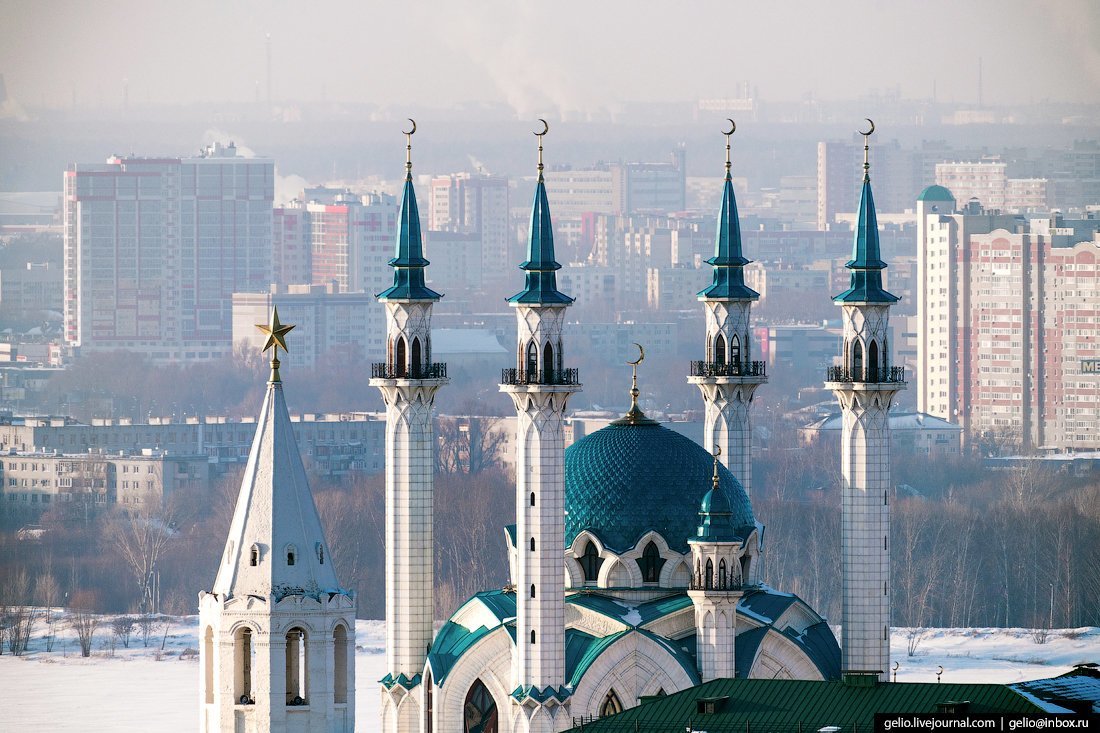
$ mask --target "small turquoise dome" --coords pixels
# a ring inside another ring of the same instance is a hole
[[[727,542],[744,540],[752,530],[751,526],[739,525],[735,519],[731,500],[725,489],[720,485],[709,490],[701,502],[698,514],[700,519],[693,541],[710,542]]]
[[[955,201],[955,198],[947,188],[939,185],[930,185],[923,190],[918,196],[917,201]]]
[[[652,421],[636,423],[617,422],[587,436],[570,446],[565,453],[565,542],[568,547],[583,530],[591,531],[610,549],[621,552],[633,547],[644,534],[651,530],[657,531],[674,551],[688,551],[688,540],[696,536],[700,522],[699,509],[704,498],[712,489],[713,457],[693,441]],[[748,531],[756,525],[749,499],[739,481],[724,466],[719,465],[719,484],[732,526]]]

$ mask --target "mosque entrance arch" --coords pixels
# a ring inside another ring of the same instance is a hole
[[[470,689],[463,706],[464,733],[499,733],[498,716],[495,700],[480,679],[476,679]]]

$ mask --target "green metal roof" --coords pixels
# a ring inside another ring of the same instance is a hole
[[[630,627],[635,628],[646,625],[658,619],[692,606],[692,600],[684,593],[676,593],[659,599],[638,604],[634,604],[597,593],[583,592],[567,596],[566,601],[571,604],[591,610],[618,621]]]
[[[738,212],[730,174],[727,172],[723,188],[723,198],[717,224],[717,230],[714,256],[705,261],[713,267],[713,277],[712,284],[698,293],[698,297],[709,300],[746,300],[753,301],[759,299],[759,293],[745,285],[743,267],[751,261],[743,257]]]
[[[495,590],[476,594],[462,605],[452,618],[471,603],[481,602],[495,618],[496,623],[491,626],[480,626],[473,630],[449,620],[442,626],[432,642],[427,661],[431,668],[435,683],[442,686],[453,665],[472,646],[516,616],[516,602],[515,593]],[[512,633],[514,643],[514,629]]]
[[[828,726],[838,726],[842,731],[873,730],[875,712],[906,713],[936,713],[938,704],[968,700],[970,713],[1040,713],[1041,709],[1006,686],[989,684],[887,683],[863,687],[840,681],[810,681],[765,679],[719,679],[650,702],[570,730],[594,733],[625,731],[663,731],[693,729],[715,733],[726,731],[764,730],[813,731]],[[703,700],[719,701],[719,710],[711,714],[698,713],[698,703]]]
[[[681,667],[695,685],[700,681],[696,667],[694,649],[675,641],[666,639],[643,629],[629,629],[603,637],[597,637],[575,630],[566,630],[566,674],[570,687],[575,689],[587,671],[600,655],[621,639],[631,634],[639,634],[650,639],[665,649]]]
[[[917,201],[955,201],[955,198],[947,188],[939,185],[930,185],[923,190],[918,196]]]
[[[853,246],[853,257],[845,265],[851,272],[849,289],[834,297],[835,303],[894,303],[900,299],[882,288],[882,272],[888,265],[881,259],[877,217],[869,177],[865,175],[863,185],[858,218]]]
[[[394,268],[394,280],[392,286],[377,296],[380,300],[416,300],[437,301],[443,296],[426,286],[424,269],[430,263],[423,256],[420,219],[411,177],[406,177],[402,202],[399,218],[395,257],[387,263]]]
[[[567,305],[573,302],[572,298],[557,290],[556,271],[561,268],[555,257],[551,216],[543,179],[541,172],[536,187],[532,211],[528,245],[527,258],[519,267],[525,271],[525,289],[507,299],[512,303],[549,305]]]
[[[658,424],[612,424],[574,443],[565,452],[566,527],[565,542],[568,547],[583,530],[590,530],[609,548],[621,553],[632,547],[650,530],[659,532],[671,548],[682,553],[688,550],[687,540],[695,535],[699,523],[698,508],[703,497],[712,486],[713,457],[693,441]],[[746,534],[756,527],[751,505],[742,486],[726,467],[719,465],[719,482],[731,503],[731,523]]]

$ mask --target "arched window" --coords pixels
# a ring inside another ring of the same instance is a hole
[[[203,651],[204,661],[204,677],[205,703],[210,704],[214,702],[214,635],[213,628],[209,626],[205,630]]]
[[[319,563],[319,564],[323,565],[325,561],[325,556],[324,547],[321,542],[316,542],[316,551]]]
[[[747,553],[740,558],[741,583],[745,584],[749,582],[749,572],[751,568],[751,558]]]
[[[252,641],[252,630],[247,627],[242,627],[234,633],[234,697],[237,703],[242,705],[253,704],[252,693],[252,671],[255,659],[255,652]]]
[[[421,346],[419,338],[414,338],[412,342],[411,355],[411,374],[413,378],[419,378],[422,373]]]
[[[536,503],[535,497],[535,493],[531,491],[530,498],[530,506],[534,507]]]
[[[731,336],[730,345],[730,364],[741,364],[741,356],[740,341],[738,336],[735,334]]]
[[[533,646],[536,642],[536,631],[532,629],[530,633],[530,642]]]
[[[704,588],[709,590],[713,588],[714,572],[713,563],[711,559],[708,559],[705,566]]]
[[[396,343],[394,363],[394,372],[396,377],[403,378],[407,376],[407,369],[406,348],[405,341],[403,336],[399,336]]]
[[[719,564],[718,583],[719,589],[726,589],[727,585],[727,568],[725,558],[721,559]]]
[[[580,562],[586,582],[594,582],[598,580],[599,569],[602,563],[598,550],[593,542],[589,541],[586,546],[583,554],[580,559]]]
[[[306,635],[304,630],[299,627],[295,627],[288,631],[285,637],[285,686],[286,694],[285,705],[295,706],[307,704],[308,688],[308,663],[306,649]]]
[[[432,675],[430,669],[425,674],[425,682],[424,693],[425,703],[424,707],[425,711],[425,733],[433,733],[434,727],[433,715],[434,711],[432,683]]]
[[[258,545],[253,544],[250,549],[250,566],[258,566],[260,558],[260,551]]]
[[[554,350],[549,341],[545,344],[544,351],[543,366],[544,374],[543,381],[553,381],[555,369],[554,366]]]
[[[495,701],[483,683],[478,678],[471,687],[466,697],[463,707],[464,733],[498,733],[498,717]]]
[[[599,715],[601,718],[622,712],[623,708],[614,690],[613,689],[608,692],[601,705]]]
[[[348,639],[347,630],[343,624],[338,624],[333,631],[334,697],[334,703],[347,703],[348,659]]]
[[[525,371],[529,380],[533,380],[537,379],[538,369],[538,351],[536,343],[533,340],[528,344],[526,356],[526,366]]]
[[[288,566],[294,566],[296,561],[296,548],[292,545],[288,545],[286,549],[286,560]]]
[[[868,381],[878,381],[879,363],[879,353],[878,346],[875,340],[871,340],[868,352]]]
[[[530,587],[530,595],[531,599],[536,597],[536,587],[533,583]]]
[[[641,572],[643,582],[648,583],[655,583],[659,581],[660,573],[664,563],[665,559],[660,556],[659,550],[655,543],[651,541],[646,546],[643,551],[642,557],[637,561]]]
[[[718,364],[726,364],[726,342],[724,336],[719,333],[715,341],[714,354],[714,361]]]
[[[851,369],[853,380],[862,381],[863,377],[863,350],[861,342],[857,339],[854,339],[852,349]]]
[[[530,551],[535,551],[536,547],[535,538],[531,536],[530,541]]]

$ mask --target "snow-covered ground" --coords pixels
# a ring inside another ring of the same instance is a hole
[[[4,730],[61,733],[135,733],[197,730],[198,658],[186,650],[197,650],[197,616],[172,619],[165,638],[162,625],[146,649],[137,633],[126,650],[119,643],[112,653],[109,621],[97,631],[92,658],[81,658],[73,631],[59,628],[59,637],[52,652],[45,652],[45,625],[39,622],[27,656],[0,655],[0,686],[5,701]],[[1059,675],[1070,670],[1075,662],[1100,662],[1100,628],[1052,631],[1044,644],[1037,643],[1033,632],[1023,629],[929,629],[922,632],[913,657],[908,656],[910,629],[894,629],[891,655],[899,664],[898,681],[935,681],[938,667],[943,666],[942,681],[1010,683]],[[363,733],[377,729],[379,696],[377,680],[384,676],[384,622],[359,620],[356,631],[356,730]]]

